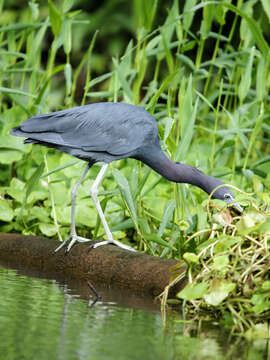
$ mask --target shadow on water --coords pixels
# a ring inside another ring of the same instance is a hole
[[[7,264],[0,263],[0,360],[27,359],[55,359],[124,360],[128,359],[141,360],[213,359],[267,359],[265,348],[266,342],[264,338],[251,343],[241,338],[230,338],[225,330],[218,324],[207,324],[182,321],[178,314],[169,314],[166,327],[163,326],[159,310],[159,304],[153,302],[152,298],[134,296],[131,292],[115,289],[93,284],[103,298],[92,307],[88,307],[89,295],[92,301],[95,297],[85,282],[61,278],[61,274],[49,279],[42,274],[21,268],[14,270]]]

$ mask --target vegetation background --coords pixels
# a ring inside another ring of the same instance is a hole
[[[270,223],[268,214],[270,177],[269,172],[270,163],[269,146],[270,124],[269,91],[270,83],[269,70],[270,8],[268,0],[204,1],[111,0],[95,2],[74,0],[56,1],[26,1],[0,0],[0,100],[0,231],[57,236],[61,239],[68,235],[70,223],[70,191],[83,170],[84,163],[59,152],[37,146],[23,146],[23,140],[9,135],[10,129],[33,115],[98,101],[122,101],[142,106],[152,113],[158,122],[163,149],[174,160],[188,163],[239,188],[246,193],[235,190],[238,201],[246,207],[245,215],[233,217],[224,211],[224,203],[210,201],[200,189],[188,185],[170,183],[140,163],[129,159],[114,163],[100,190],[100,199],[114,236],[154,255],[182,258],[189,264],[189,293],[179,294],[186,301],[197,301],[204,306],[214,306],[233,323],[237,312],[253,312],[247,321],[244,315],[240,322],[241,330],[270,309],[270,293],[269,270],[257,266],[266,266],[268,256]],[[99,169],[96,164],[79,190],[77,228],[79,233],[90,238],[103,237],[104,232],[89,196],[89,189]],[[247,308],[237,300],[240,296],[247,297]],[[203,286],[196,288],[196,275],[198,280],[204,279]],[[230,298],[231,304],[222,305],[225,298]],[[250,282],[248,290],[243,289],[248,278]],[[216,292],[221,296],[215,304]],[[213,278],[220,278],[219,282],[213,283]]]

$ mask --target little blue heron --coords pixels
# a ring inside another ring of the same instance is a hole
[[[101,169],[91,188],[91,194],[107,236],[107,240],[94,244],[93,247],[112,243],[125,249],[132,250],[132,248],[114,239],[107,223],[98,198],[98,187],[110,162],[125,158],[133,158],[146,164],[167,179],[174,182],[192,184],[199,187],[209,194],[216,188],[224,183],[213,177],[206,175],[198,169],[183,163],[174,162],[168,158],[161,149],[156,120],[143,108],[125,103],[116,103],[102,102],[71,108],[66,110],[45,114],[37,115],[25,121],[19,126],[12,129],[11,135],[26,137],[25,144],[37,144],[60,150],[88,162],[85,170],[72,190],[71,197],[72,206],[71,217],[71,232],[69,238],[62,243],[55,251],[67,245],[66,251],[68,252],[76,241],[80,242],[91,241],[76,234],[75,223],[75,205],[78,188],[92,165],[97,162],[103,162]],[[214,191],[212,198],[220,199],[233,206],[241,212],[241,206],[235,202],[231,190],[225,185]]]

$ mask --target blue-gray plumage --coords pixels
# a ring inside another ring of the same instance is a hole
[[[35,116],[27,120],[11,131],[11,135],[26,137],[25,144],[38,144],[57,149],[89,162],[81,178],[72,191],[72,209],[71,236],[56,251],[69,241],[67,252],[76,241],[89,241],[76,235],[75,226],[75,203],[78,187],[92,165],[96,162],[103,162],[104,164],[91,190],[92,195],[107,235],[108,240],[95,244],[94,247],[108,243],[112,243],[130,250],[131,248],[113,239],[98,200],[97,195],[98,186],[109,163],[115,160],[126,158],[133,158],[141,161],[169,180],[180,183],[188,183],[199,187],[209,194],[217,187],[224,184],[220,180],[206,175],[194,167],[181,163],[176,163],[170,160],[161,149],[158,134],[158,127],[156,121],[147,111],[140,107],[123,103],[107,103],[91,104],[66,110]],[[235,202],[231,191],[227,186],[223,186],[214,192],[213,197],[224,201],[242,211],[241,207]]]

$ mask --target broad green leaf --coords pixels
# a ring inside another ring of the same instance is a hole
[[[55,182],[57,183],[52,183],[49,185],[52,191],[53,195],[54,201],[57,206],[60,205],[64,206],[70,203],[70,197],[68,194],[68,192],[64,182]]]
[[[38,201],[47,199],[49,196],[49,192],[47,188],[42,188],[44,189],[36,190],[32,191],[28,197],[27,200],[27,204],[32,204]]]
[[[214,258],[213,269],[216,270],[222,271],[227,269],[227,265],[229,264],[229,259],[228,255],[221,255],[219,256],[215,256]]]
[[[12,197],[12,198],[20,203],[22,203],[25,195],[25,189],[24,191],[25,185],[25,183],[20,180],[16,178],[12,178],[10,185],[7,189],[6,191],[8,195]]]
[[[38,206],[34,206],[30,208],[30,214],[36,218],[40,221],[44,223],[49,223],[49,214],[48,209],[43,207]]]
[[[123,221],[120,223],[110,227],[110,228],[112,232],[122,230],[126,230],[132,228],[133,228],[134,225],[131,219],[125,219],[127,220]]]
[[[143,234],[143,237],[147,240],[153,242],[154,242],[160,245],[171,249],[176,251],[177,249],[172,245],[168,242],[164,240],[156,234],[152,233],[154,234]]]
[[[95,227],[97,219],[97,210],[94,208],[89,206],[84,203],[79,203],[76,207],[76,221],[82,225],[93,228]]]
[[[22,151],[4,149],[0,149],[0,163],[5,164],[11,164],[14,162],[16,162],[22,159],[23,155]]]
[[[266,311],[270,309],[270,306],[269,293],[255,293],[251,298],[251,303],[254,305],[252,309],[255,313],[260,313]]]
[[[0,220],[6,222],[10,222],[13,218],[14,214],[13,210],[10,205],[8,201],[3,199],[0,199]]]
[[[207,304],[215,306],[217,306],[222,303],[222,301],[226,299],[233,290],[235,289],[236,285],[235,283],[228,282],[224,280],[214,279],[212,282],[212,284],[209,292],[203,296]]]
[[[186,285],[184,289],[177,294],[177,297],[187,300],[201,299],[207,291],[208,287],[208,285],[206,282],[203,282],[199,283],[190,283]]]
[[[70,225],[71,221],[71,206],[56,206],[55,208],[57,220],[59,224],[64,225]],[[50,215],[52,219],[54,216],[53,209],[51,209],[51,212]],[[77,221],[78,210],[78,206],[76,206],[76,219]],[[78,223],[75,220],[76,224]]]
[[[41,232],[45,235],[49,237],[55,236],[57,233],[57,226],[55,224],[45,223],[39,223],[39,228]]]
[[[268,280],[266,281],[264,281],[262,285],[262,289],[266,291],[270,291],[270,281]]]

